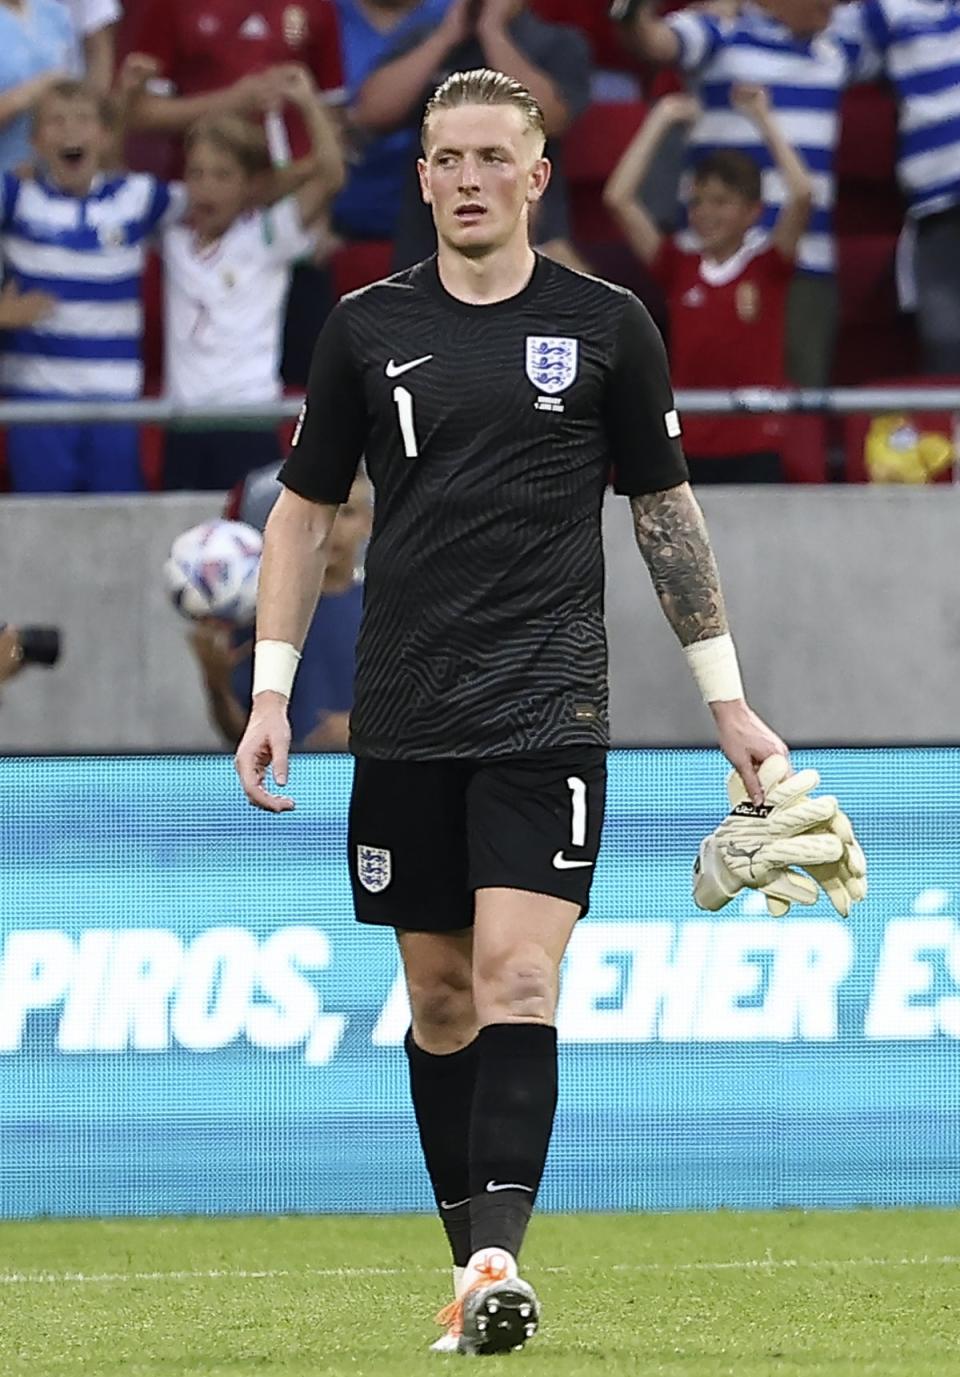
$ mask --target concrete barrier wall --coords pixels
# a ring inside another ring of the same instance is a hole
[[[753,706],[793,742],[877,743],[960,740],[960,491],[953,489],[826,488],[706,490],[702,495]],[[208,723],[198,673],[184,639],[184,624],[166,604],[159,572],[174,535],[221,509],[217,494],[107,499],[0,499],[0,621],[57,623],[65,634],[65,654],[55,671],[29,670],[5,688],[0,706],[0,751],[215,749],[220,741]],[[682,744],[712,740],[711,719],[697,697],[672,633],[664,621],[634,542],[628,503],[610,498],[606,522],[613,729],[616,742]]]

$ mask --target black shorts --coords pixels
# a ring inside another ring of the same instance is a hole
[[[349,862],[356,918],[361,922],[415,931],[453,931],[473,925],[474,892],[480,888],[505,887],[549,895],[575,902],[586,913],[602,827],[606,785],[606,753],[604,748],[588,746],[482,760],[392,761],[356,759],[349,822]]]

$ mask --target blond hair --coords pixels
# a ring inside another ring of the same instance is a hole
[[[197,121],[187,130],[184,141],[187,154],[200,143],[205,143],[233,158],[248,176],[253,176],[270,170],[271,162],[266,137],[261,127],[238,115],[223,115]]]
[[[421,129],[421,140],[425,150],[429,122],[432,116],[440,110],[472,105],[511,106],[521,113],[529,130],[533,131],[545,143],[546,137],[544,114],[538,101],[522,83],[504,73],[482,68],[450,74],[435,91],[425,109]]]

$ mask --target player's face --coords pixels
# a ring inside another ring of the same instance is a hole
[[[550,165],[542,155],[542,142],[536,132],[530,129],[521,111],[512,106],[471,105],[438,111],[428,124],[426,153],[419,163],[422,195],[432,209],[439,240],[468,257],[483,257],[506,244],[517,233],[526,234],[527,208],[541,199],[549,179]]]
[[[39,157],[46,166],[53,181],[61,190],[78,195],[86,194],[106,152],[109,134],[101,119],[96,103],[84,96],[65,97],[52,95],[42,103],[36,119],[33,135],[34,146]]]
[[[704,252],[722,258],[728,257],[739,248],[748,230],[755,222],[760,212],[761,207],[715,177],[708,177],[694,184],[689,206],[689,219],[691,226],[699,238]]]
[[[249,205],[252,197],[252,180],[237,160],[231,154],[199,139],[191,148],[187,156],[184,179],[188,195],[188,213],[191,225],[202,238],[212,239],[221,236]]]
[[[767,6],[776,17],[797,35],[812,35],[826,28],[832,17],[834,6],[834,0],[767,0]]]

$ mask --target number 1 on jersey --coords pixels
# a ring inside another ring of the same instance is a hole
[[[581,777],[571,776],[566,781],[571,793],[572,814],[571,819],[571,846],[583,848],[586,843],[587,810],[586,791],[586,783]]]
[[[413,401],[412,393],[404,386],[396,386],[393,392],[393,398],[397,407],[401,434],[404,446],[405,456],[409,459],[417,458],[419,454],[414,422]]]

